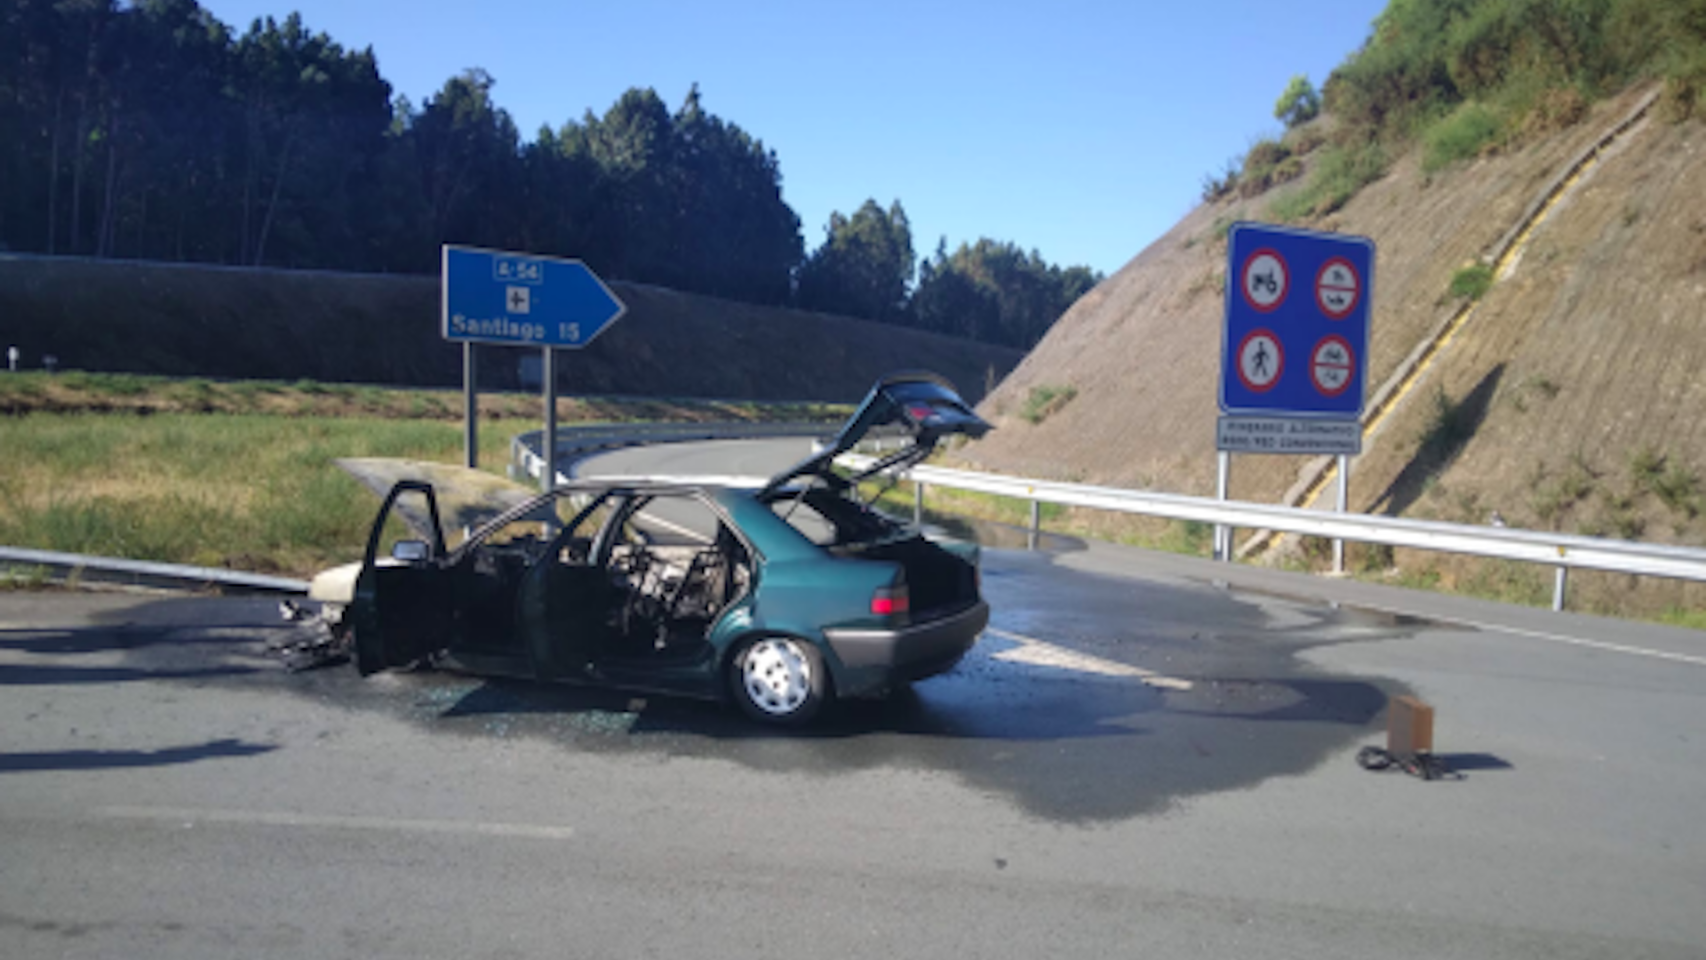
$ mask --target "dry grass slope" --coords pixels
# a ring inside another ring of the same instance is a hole
[[[1648,118],[1629,130],[1536,230],[1515,267],[1491,286],[1472,317],[1377,432],[1353,466],[1351,494],[1354,509],[1486,523],[1496,510],[1510,525],[1671,542],[1706,544],[1700,479],[1706,468],[1706,225],[1706,124]],[[1292,182],[1255,198],[1230,197],[1201,206],[1073,308],[982,407],[1002,428],[962,453],[967,461],[1002,471],[1202,494],[1212,493],[1225,256],[1224,225],[1236,219],[1268,220],[1274,200],[1300,185]],[[1379,385],[1460,303],[1450,292],[1453,276],[1488,253],[1564,166],[1629,111],[1645,90],[1633,90],[1595,107],[1578,124],[1496,154],[1425,174],[1418,154],[1406,156],[1336,213],[1305,225],[1373,237],[1379,256],[1371,334],[1372,385]],[[1487,592],[1529,599],[1547,595],[1550,571],[1507,570],[1422,556],[1398,557],[1399,566]],[[1241,457],[1233,467],[1232,496],[1278,503],[1297,480],[1303,457]],[[1018,415],[1029,392],[1040,385],[1076,388],[1075,403],[1033,426]],[[1617,607],[1631,586],[1617,578],[1585,576],[1572,584],[1584,607]],[[1645,582],[1639,588],[1648,606],[1702,602],[1699,589]],[[1450,415],[1448,444],[1439,437],[1441,400]]]

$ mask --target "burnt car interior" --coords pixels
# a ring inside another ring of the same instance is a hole
[[[706,651],[705,638],[715,620],[748,589],[753,571],[750,551],[729,525],[694,497],[637,497],[624,506],[620,521],[612,525],[602,566],[620,593],[620,602],[607,615],[606,623],[612,639],[611,655],[624,659],[696,659]]]
[[[697,659],[708,651],[708,628],[750,585],[753,564],[749,549],[728,523],[693,493],[640,495],[617,489],[575,508],[576,498],[567,492],[548,503],[501,517],[439,561],[448,577],[451,649],[454,653],[531,659],[538,673],[556,675],[612,660],[634,664]]]

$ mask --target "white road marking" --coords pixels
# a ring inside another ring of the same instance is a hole
[[[1609,653],[1627,653],[1632,656],[1650,656],[1656,660],[1671,660],[1676,663],[1693,663],[1698,667],[1706,667],[1706,656],[1695,656],[1690,653],[1673,653],[1667,650],[1651,650],[1645,646],[1630,646],[1625,643],[1610,643],[1601,639],[1590,639],[1522,627],[1509,627],[1456,617],[1442,617],[1409,610],[1402,610],[1370,604],[1343,604],[1367,610],[1373,610],[1404,617],[1417,617],[1442,624],[1474,628],[1491,633],[1503,633],[1577,646],[1587,646],[1593,650],[1603,650]]]
[[[1488,629],[1539,639],[1599,649],[1614,652],[1706,666],[1706,657],[1703,657],[1618,644],[1515,628],[1489,626]]]
[[[113,806],[96,809],[95,814],[108,818],[177,823],[189,826],[202,823],[365,830],[428,834],[486,836],[554,840],[566,840],[573,836],[572,827],[469,821],[425,820],[337,815],[321,815],[274,811],[228,810],[189,808]]]
[[[1019,647],[991,655],[994,659],[1015,663],[1054,668],[1118,678],[1135,678],[1150,686],[1164,689],[1187,690],[1193,688],[1190,681],[1165,676],[1139,668],[1067,649],[1038,639],[995,628],[985,628],[988,634],[1018,643]]]

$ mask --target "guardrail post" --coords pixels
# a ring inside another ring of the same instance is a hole
[[[544,410],[545,420],[542,443],[544,449],[541,482],[542,492],[549,493],[555,488],[556,440],[557,426],[555,352],[553,347],[546,345],[543,349],[543,373],[545,384]]]
[[[1034,498],[1030,500],[1029,521],[1029,526],[1027,538],[1027,549],[1034,551],[1038,549],[1040,534],[1040,501]]]
[[[1564,611],[1565,603],[1568,568],[1561,565],[1556,568],[1552,610],[1556,612]]]
[[[913,480],[914,491],[913,518],[915,527],[922,527],[923,513],[924,489],[925,485],[921,481]]]

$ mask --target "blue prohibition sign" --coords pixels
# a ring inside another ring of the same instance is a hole
[[[1368,329],[1373,296],[1374,244],[1368,238],[1246,222],[1235,224],[1228,234],[1228,263],[1219,401],[1224,414],[1355,420],[1364,412]]]

